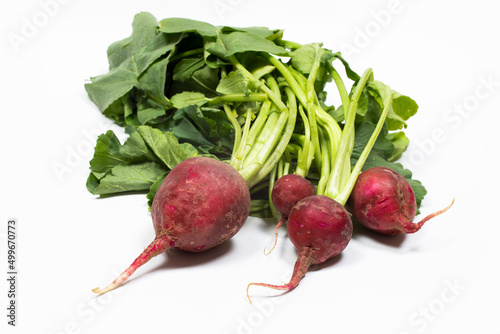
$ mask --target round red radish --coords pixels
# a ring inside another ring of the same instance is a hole
[[[313,195],[300,200],[292,209],[288,217],[287,227],[288,235],[298,252],[298,257],[294,267],[293,273],[289,283],[282,285],[275,285],[264,283],[250,283],[246,290],[252,285],[257,285],[280,290],[290,290],[294,289],[305,275],[309,267],[314,264],[319,264],[341,253],[347,246],[352,236],[353,226],[350,215],[342,205],[329,197],[321,195]]]
[[[297,174],[286,174],[278,179],[274,185],[271,194],[271,199],[273,204],[281,216],[275,228],[275,240],[272,249],[267,254],[268,254],[275,248],[277,241],[279,228],[286,222],[289,214],[294,205],[299,201],[304,198],[315,194],[315,188],[313,184],[302,176]]]
[[[287,224],[287,229],[289,238],[300,254],[305,253],[311,260],[311,264],[319,264],[341,253],[347,246],[352,237],[353,225],[349,213],[341,204],[327,196],[319,195],[314,195],[305,198],[297,203],[293,208],[290,213]]]
[[[391,169],[383,167],[373,167],[365,171],[360,174],[352,191],[348,202],[348,206],[355,220],[367,228],[382,234],[391,235],[403,233],[413,233],[419,230],[426,221],[447,210],[451,205],[426,217],[418,223],[413,223],[417,210],[417,205],[414,193],[408,181],[400,174]]]
[[[315,194],[315,189],[313,184],[302,176],[297,174],[288,174],[279,178],[274,185],[271,195],[271,199],[273,204],[280,213],[282,217],[287,218],[291,210],[298,201],[304,198]]]
[[[206,250],[218,245],[227,240],[239,231],[248,216],[250,207],[250,195],[248,187],[242,176],[231,166],[223,162],[205,157],[195,157],[183,161],[170,171],[157,192],[153,201],[151,210],[154,228],[156,236],[154,240],[120,276],[105,289],[94,288],[95,293],[104,293],[113,289],[120,285],[137,269],[155,256],[160,254],[171,248],[178,248],[186,251],[197,252]]]

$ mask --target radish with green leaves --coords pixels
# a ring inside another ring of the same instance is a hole
[[[103,191],[141,190],[150,187],[151,211],[156,238],[119,277],[106,288],[93,290],[97,293],[104,293],[117,287],[153,257],[171,248],[197,252],[207,250],[229,239],[239,230],[251,211],[250,189],[267,185],[266,179],[285,151],[295,128],[297,109],[296,97],[288,86],[278,84],[282,79],[265,57],[259,57],[259,61],[248,62],[256,46],[277,54],[288,55],[287,49],[274,44],[273,40],[282,37],[279,32],[260,28],[250,29],[239,34],[249,44],[240,44],[238,48],[215,48],[211,43],[216,36],[221,45],[228,43],[228,30],[195,20],[174,18],[162,20],[158,24],[150,14],[142,13],[135,17],[134,32],[131,38],[138,38],[137,43],[130,43],[130,38],[110,46],[110,51],[121,52],[127,48],[125,55],[110,53],[110,64],[126,55],[131,63],[141,58],[141,67],[153,59],[148,57],[168,55],[148,66],[137,79],[143,84],[139,87],[133,87],[133,96],[120,97],[119,103],[133,103],[134,99],[146,96],[151,98],[136,105],[126,105],[131,113],[148,103],[165,103],[165,107],[172,108],[173,118],[159,118],[147,125],[137,125],[153,114],[162,112],[151,108],[134,116],[129,113],[122,118],[118,111],[112,116],[129,126],[130,138],[121,146],[112,132],[100,137],[91,166],[92,171],[87,188],[98,195]],[[100,83],[116,80],[115,73],[112,69],[107,75],[95,78],[86,87],[90,97],[107,113],[110,100],[107,90],[116,86]],[[192,84],[191,88],[198,87],[198,91],[186,90],[179,92],[191,75],[193,61],[204,70],[203,79],[210,77],[210,82]],[[229,135],[215,146],[217,157],[199,157],[199,152],[205,152],[213,137],[223,130]],[[188,142],[180,143],[170,137],[191,128],[192,134],[202,145],[196,146]],[[150,44],[130,55],[129,49],[147,42],[135,35],[152,32]],[[202,43],[206,39],[206,53],[202,48],[186,49]],[[173,75],[164,75],[170,61],[173,68]],[[199,128],[208,138],[199,139]],[[204,113],[217,116],[213,119],[203,117]],[[125,89],[111,92],[122,95]],[[214,64],[218,64],[217,70],[212,69]],[[175,126],[180,119],[181,127]]]
[[[288,233],[299,254],[291,282],[283,286],[255,284],[289,290],[296,287],[310,266],[337,255],[348,245],[352,232],[352,222],[344,207],[364,165],[388,165],[407,148],[407,139],[401,129],[417,109],[416,103],[373,78],[372,70],[368,69],[361,77],[353,71],[339,53],[335,53],[316,43],[304,45],[283,39],[283,30],[258,27],[239,28],[220,26],[190,19],[168,18],[158,21],[148,12],[135,15],[131,36],[110,45],[108,49],[109,73],[92,78],[85,86],[88,95],[104,115],[126,128],[129,138],[122,145],[112,130],[98,137],[86,187],[95,196],[142,191],[147,192],[155,231],[155,239],[121,276],[109,286],[94,292],[103,293],[120,285],[138,268],[170,247],[196,252],[209,249],[227,240],[238,231],[248,215],[279,218],[275,231],[275,246],[279,227],[288,221]],[[327,105],[325,84],[334,81],[342,103],[337,108]],[[339,60],[353,85],[347,89],[341,76],[332,65]]]
[[[248,217],[251,202],[249,189],[251,185],[259,183],[267,174],[266,170],[272,170],[283,153],[295,123],[295,101],[290,91],[287,99],[288,107],[282,101],[280,113],[273,111],[273,116],[258,125],[259,129],[252,132],[255,128],[248,110],[243,129],[236,121],[229,106],[225,106],[228,118],[232,120],[236,135],[233,154],[229,164],[212,158],[195,156],[182,161],[171,170],[162,182],[154,197],[151,209],[156,238],[118,278],[105,288],[97,288],[92,291],[100,294],[105,293],[117,287],[127,280],[137,269],[154,257],[172,248],[195,252],[203,251],[216,246],[232,237],[241,227]],[[271,102],[267,99],[259,112],[263,114],[270,112]],[[283,132],[264,131],[268,129],[283,129]],[[248,148],[254,145],[258,147],[254,150]],[[145,127],[139,127],[139,132],[144,131]],[[151,141],[151,146],[159,144]]]
[[[253,285],[288,291],[297,287],[311,265],[321,263],[341,253],[347,246],[352,236],[352,222],[349,214],[344,206],[360,172],[377,138],[381,131],[392,104],[392,91],[388,86],[382,85],[383,89],[377,92],[383,101],[383,109],[375,127],[359,158],[353,167],[350,166],[350,158],[354,145],[354,125],[358,101],[367,84],[373,80],[372,70],[368,69],[358,81],[353,93],[349,96],[339,78],[337,83],[346,109],[346,121],[342,130],[331,116],[325,114],[320,107],[314,107],[308,103],[307,90],[300,93],[300,86],[292,76],[288,78],[290,86],[297,89],[296,94],[304,99],[304,107],[311,109],[308,117],[310,126],[315,126],[312,120],[317,115],[318,123],[317,134],[322,137],[302,142],[312,143],[311,150],[320,149],[316,154],[320,160],[317,164],[321,174],[315,195],[306,197],[296,203],[291,210],[288,216],[287,225],[288,236],[294,245],[298,253],[291,279],[287,284],[279,285],[264,283],[250,283],[247,287],[247,296],[250,301],[249,288]],[[304,158],[303,149],[297,151],[297,159],[302,152],[301,161],[311,161]],[[316,57],[318,66],[322,58]],[[312,127],[310,132],[312,137],[314,132]]]

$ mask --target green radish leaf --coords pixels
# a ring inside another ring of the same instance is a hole
[[[131,165],[118,165],[114,167],[102,177],[98,179],[95,174],[91,174],[87,182],[87,188],[92,194],[99,195],[107,195],[133,191],[144,191],[149,189],[159,177],[165,173],[165,169],[153,162],[148,162],[144,163]]]
[[[188,92],[197,92],[202,94],[208,97],[213,97],[219,95],[216,91],[216,88],[219,83],[219,68],[212,68],[208,66],[203,66],[203,67],[195,71],[189,78],[184,81],[172,81],[168,91],[167,96],[172,96],[179,93]]]
[[[158,177],[154,183],[151,186],[147,195],[146,196],[148,200],[148,205],[150,211],[151,209],[152,203],[157,192],[163,181],[168,174],[168,172],[166,172]]]
[[[246,78],[239,70],[235,70],[230,72],[227,76],[221,79],[216,89],[218,93],[223,94],[240,94],[238,93],[248,94],[256,90],[252,85],[251,81]]]
[[[145,109],[141,109],[137,111],[137,118],[138,122],[142,125],[149,124],[153,123],[154,121],[155,120],[166,115],[166,113],[164,109],[152,108],[149,108]]]
[[[208,23],[200,21],[190,19],[182,18],[167,18],[159,21],[159,31],[169,34],[180,33],[187,33],[191,32],[196,33],[204,37],[211,37],[215,38],[218,32],[216,27]]]
[[[204,58],[185,58],[180,60],[178,64],[175,67],[173,73],[173,80],[183,82],[187,80],[198,70],[205,66]]]
[[[157,29],[158,23],[155,17],[151,14],[147,12],[142,12],[135,15],[132,24],[132,32],[131,36],[111,44],[108,48],[107,52],[108,56],[109,68],[111,70],[118,67],[133,55],[154,40],[157,34]]]
[[[407,126],[406,122],[411,116],[415,115],[418,110],[418,104],[414,100],[407,96],[399,94],[398,92],[393,91],[393,102],[392,104],[394,112],[397,115],[403,120],[402,124],[395,122],[393,123],[391,119],[387,121],[390,129],[393,130],[401,129],[404,125],[405,129]]]
[[[226,117],[225,112],[219,109],[202,107],[191,105],[178,110],[173,116],[170,122],[169,127],[174,134],[180,141],[189,143],[196,147],[200,153],[209,154],[221,154],[229,156],[233,146],[234,134],[234,130],[231,124]]]
[[[386,122],[390,131],[400,129],[407,126],[406,122],[411,116],[415,115],[418,109],[416,102],[407,96],[402,95],[392,89],[392,104],[387,117]],[[368,85],[368,91],[379,104],[382,109],[383,107],[383,96],[386,85],[380,82],[375,80]]]
[[[409,139],[408,139],[403,131],[398,131],[400,132],[395,132],[387,134],[386,137],[388,139],[392,142],[395,148],[395,149],[392,155],[388,160],[390,161],[394,161],[398,159],[407,148],[409,144]]]
[[[140,126],[132,129],[129,137],[122,145],[112,130],[99,136],[97,141],[93,158],[90,162],[90,174],[87,181],[87,188],[91,193],[99,195],[108,195],[128,191],[140,191],[147,190],[162,175],[166,173],[184,160],[198,155],[198,151],[191,145],[187,143],[180,143],[172,132],[166,132],[147,126]]]
[[[369,122],[365,122],[358,125],[355,129],[355,140],[352,154],[351,155],[351,162],[353,166],[357,161],[366,145],[368,142],[371,135],[375,128],[375,125]],[[385,134],[387,133],[387,127],[381,129],[381,131],[368,157],[367,162],[370,160],[370,157],[377,156],[382,158],[385,160],[389,159],[393,155],[394,149],[394,144],[390,140],[386,138]]]
[[[106,74],[91,78],[91,83],[85,84],[85,88],[90,98],[97,106],[101,112],[106,112],[106,109],[114,102],[126,94],[139,84],[137,78],[139,74],[134,56],[125,61],[118,67],[113,69]]]
[[[173,106],[170,102],[166,97],[164,91],[165,89],[167,72],[168,58],[165,58],[153,64],[144,72],[139,81],[139,88],[146,97],[149,105],[152,107],[167,109],[171,108]]]
[[[252,34],[265,39],[273,41],[282,39],[284,30],[272,30],[266,27],[234,27],[224,26],[219,29],[221,33],[228,33],[236,31]]]
[[[96,143],[94,155],[90,163],[90,168],[93,172],[102,173],[106,173],[112,168],[118,165],[127,165],[147,161],[158,161],[154,155],[147,147],[145,142],[138,132],[133,132],[125,142],[124,145],[120,144],[119,140],[113,131],[109,130],[108,132],[99,136]]]
[[[165,166],[169,169],[171,169],[181,162],[191,157],[197,156],[198,154],[197,150],[190,144],[186,143],[179,144],[178,140],[171,131],[163,133],[161,130],[146,126],[138,126],[137,130],[146,143],[148,147]]]
[[[158,24],[155,18],[149,13],[139,13],[134,18],[133,25],[133,31],[130,37],[114,43],[109,46],[108,50],[109,72],[105,74],[90,78],[90,83],[85,84],[85,88],[91,100],[96,104],[100,111],[109,116],[119,124],[122,124],[127,115],[123,117],[115,116],[126,110],[128,106],[119,100],[137,87],[144,86],[147,92],[152,94],[152,98],[162,105],[167,107],[168,101],[161,97],[159,90],[163,89],[158,80],[165,76],[165,71],[168,60],[164,60],[147,74],[145,79],[140,78],[151,65],[174,49],[182,38],[181,34],[166,35],[158,33]],[[147,84],[151,77],[158,77],[154,84]]]
[[[277,45],[272,41],[252,33],[239,31],[235,31],[228,33],[222,33],[219,31],[216,41],[208,41],[205,46],[206,51],[220,58],[225,59],[230,56],[240,53],[249,52],[265,52],[280,56],[290,56],[289,51],[282,47]]]
[[[175,108],[180,109],[193,105],[201,105],[205,104],[208,100],[205,96],[204,94],[197,92],[190,92],[186,91],[186,92],[179,93],[171,97],[171,100]]]
[[[140,80],[139,77],[146,69],[140,68],[140,64],[136,61],[139,59],[137,55],[133,55],[129,58],[121,63],[119,67],[114,68],[106,74],[100,75],[92,78],[90,83],[85,84],[85,88],[91,100],[96,104],[100,111],[106,114],[109,113],[108,109],[113,103],[127,94],[134,88],[139,86],[143,86],[146,92],[151,92],[153,97],[160,103],[166,105],[167,101],[161,95],[163,86],[158,85],[158,81],[165,80],[165,76],[167,60],[162,61],[154,65],[151,71],[146,72],[145,77]]]
[[[174,50],[177,45],[183,38],[182,34],[172,35],[158,34],[154,40],[143,48],[137,52],[133,55],[136,59],[138,70],[141,74],[152,64],[158,60],[166,56],[170,56],[170,51]]]
[[[311,44],[307,44],[293,51],[291,59],[292,65],[294,68],[303,74],[308,74],[310,73],[315,60],[317,54],[319,53],[321,57],[321,62],[325,62],[334,57],[334,54],[323,48],[321,46],[319,43],[315,43]],[[321,70],[324,71],[324,68]]]
[[[340,52],[337,52],[333,54],[335,57],[335,58],[340,60],[344,66],[346,73],[347,77],[355,82],[357,82],[360,78],[360,77],[356,72],[351,69],[347,61],[342,57]]]

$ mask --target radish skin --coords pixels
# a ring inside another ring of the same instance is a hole
[[[286,174],[277,180],[273,187],[271,197],[273,204],[283,217],[286,219],[290,212],[297,202],[304,198],[315,194],[315,189],[313,184],[302,176],[297,174]]]
[[[270,254],[277,244],[278,234],[279,228],[287,221],[289,213],[297,202],[304,198],[315,194],[316,191],[313,184],[302,176],[297,174],[286,174],[279,178],[274,185],[271,195],[271,199],[273,204],[280,214],[280,218],[275,228],[275,238],[273,246],[269,252],[265,253],[266,255]]]
[[[200,252],[219,245],[230,238],[239,231],[248,216],[250,208],[250,193],[246,182],[240,174],[232,167],[225,163],[214,159],[203,157],[195,157],[183,161],[170,171],[155,196],[152,206],[152,218],[156,236],[153,241],[118,278],[105,288],[96,288],[92,291],[99,294],[105,293],[117,287],[127,280],[137,269],[146,263],[152,258],[172,248],[193,252]]]
[[[365,227],[380,234],[389,235],[394,235],[404,233],[414,233],[420,230],[425,223],[436,216],[445,212],[453,205],[454,199],[448,207],[428,215],[417,223],[413,223],[417,210],[417,205],[414,193],[409,183],[402,175],[391,169],[384,167],[372,167],[359,175],[348,202],[349,209],[356,221]]]
[[[247,296],[250,302],[249,291],[250,286],[255,285],[280,290],[290,291],[297,287],[311,265],[322,263],[329,259],[334,257],[342,252],[347,246],[352,236],[353,226],[350,215],[344,207],[336,201],[326,196],[320,195],[313,195],[305,198],[296,203],[290,212],[288,219],[287,226],[288,235],[297,250],[298,255],[290,281],[286,284],[280,285],[276,285],[264,283],[250,283],[247,287]]]

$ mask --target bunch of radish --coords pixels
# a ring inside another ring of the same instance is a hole
[[[250,215],[264,212],[277,219],[274,245],[267,255],[276,247],[279,228],[286,224],[289,238],[297,250],[298,257],[289,284],[250,283],[246,288],[255,285],[288,291],[297,287],[311,265],[320,264],[339,254],[349,245],[353,232],[353,221],[383,234],[412,233],[418,231],[427,220],[445,211],[451,206],[427,216],[418,223],[413,223],[422,195],[418,200],[408,179],[395,170],[380,165],[402,167],[393,163],[407,147],[407,139],[401,129],[418,108],[415,102],[374,78],[370,68],[360,76],[353,71],[339,53],[334,53],[317,43],[303,45],[282,39],[283,31],[263,28],[246,28],[216,27],[204,22],[175,18],[157,22],[149,13],[136,15],[133,36],[111,45],[108,51],[111,69],[108,74],[94,78],[86,87],[90,97],[105,115],[126,126],[130,137],[122,146],[110,132],[99,137],[87,185],[91,193],[105,195],[132,190],[148,190],[155,238],[121,275],[105,288],[95,288],[94,292],[101,294],[120,286],[140,267],[156,256],[172,248],[193,252],[201,252],[225,242],[237,233]],[[326,105],[326,84],[333,81],[342,104],[337,107]],[[346,80],[336,71],[336,62],[340,63],[353,86],[346,88]],[[145,182],[140,183],[130,173],[138,173]],[[135,76],[124,81],[123,75]],[[255,198],[264,192],[264,198]]]
[[[417,210],[417,202],[412,188],[406,179],[395,171],[388,168],[376,167],[360,172],[386,121],[387,116],[392,107],[393,92],[388,86],[381,84],[382,89],[376,91],[383,103],[383,108],[373,131],[354,166],[350,166],[355,132],[355,124],[357,105],[364,88],[373,78],[373,73],[369,68],[358,80],[352,93],[348,95],[341,83],[337,83],[346,112],[344,125],[342,131],[333,126],[329,129],[329,124],[319,125],[319,129],[325,126],[323,142],[318,145],[322,162],[319,168],[320,174],[316,187],[312,189],[310,183],[305,177],[312,161],[303,155],[307,147],[298,150],[296,174],[286,174],[287,168],[283,168],[285,174],[278,178],[271,192],[271,199],[280,216],[275,233],[275,246],[277,241],[278,228],[286,222],[288,235],[298,252],[298,257],[289,283],[281,285],[262,283],[250,283],[247,287],[247,295],[249,300],[249,287],[255,285],[288,291],[297,287],[310,265],[321,263],[341,253],[347,246],[352,237],[353,227],[351,215],[362,225],[382,234],[413,233],[417,231],[426,221],[450,208],[453,203],[443,210],[433,213],[416,224],[412,222]],[[303,140],[304,146],[311,142],[307,140]],[[350,201],[349,211],[344,207]],[[335,73],[331,67],[333,78]]]

